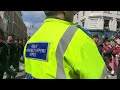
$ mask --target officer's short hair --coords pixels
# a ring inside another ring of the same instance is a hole
[[[62,11],[44,11],[47,17],[55,16],[60,13],[66,14]]]
[[[44,11],[44,12],[48,18],[50,16],[56,15],[57,11]]]

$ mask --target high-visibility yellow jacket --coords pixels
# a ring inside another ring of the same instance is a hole
[[[33,77],[39,79],[97,79],[104,78],[105,74],[106,76],[105,65],[104,61],[99,53],[98,49],[97,49],[96,45],[92,39],[85,33],[80,29],[76,27],[76,25],[72,23],[63,20],[52,18],[47,18],[44,22],[43,24],[37,32],[30,38],[26,44],[24,49],[25,65],[25,73],[26,71],[28,77],[32,78]]]

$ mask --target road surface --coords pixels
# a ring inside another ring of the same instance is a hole
[[[21,63],[19,63],[20,68],[19,66],[20,70],[17,74],[16,78],[14,79],[24,79],[25,78],[24,65]],[[7,75],[6,77],[6,73],[4,73],[4,75],[3,79],[6,79]],[[12,70],[16,70],[12,67],[11,65]]]
[[[20,73],[19,71],[15,79],[25,79],[25,78],[24,65],[21,63],[19,63],[20,67]],[[117,75],[109,77],[109,79],[117,79]],[[110,65],[113,69],[113,63],[114,62],[110,63]],[[7,78],[6,77],[6,74],[5,72],[3,79]],[[11,68],[14,70],[12,66]],[[109,72],[108,73],[109,75]]]

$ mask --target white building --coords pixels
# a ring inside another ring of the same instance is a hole
[[[74,17],[74,18],[73,22],[76,23],[77,23],[84,27],[84,28],[91,29],[103,29],[101,30],[105,29],[108,29],[114,31],[118,30],[119,28],[120,30],[120,11],[79,11]]]

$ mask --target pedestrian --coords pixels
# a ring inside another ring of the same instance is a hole
[[[108,40],[106,39],[104,44],[103,45],[103,54],[102,55],[105,62],[107,66],[107,69],[112,72],[110,73],[113,74],[113,71],[111,66],[110,65],[110,64],[112,60],[112,55],[113,49],[110,44],[110,40]]]
[[[113,58],[111,57],[112,53],[111,51],[109,54],[109,50],[113,49],[112,48],[110,42],[110,40],[106,40],[104,45],[103,48],[103,52],[108,52],[107,55],[108,57],[109,55],[109,59]],[[112,60],[108,60],[108,63],[110,63],[110,61]]]
[[[4,73],[5,71],[6,73],[7,67],[6,69],[7,62],[6,64],[7,60],[7,47],[5,42],[4,44],[4,39],[1,35],[0,37],[0,79],[3,79]]]
[[[93,35],[92,38],[93,40],[96,44],[97,46],[99,42],[99,38],[98,35]]]
[[[103,49],[103,41],[101,39],[100,41],[98,35],[93,35],[92,38],[95,43],[96,43],[98,50],[102,57]]]
[[[13,63],[15,68],[18,73],[19,71],[19,60],[20,62],[19,54],[20,50],[19,45],[19,39],[16,39],[15,42],[15,48],[16,48],[15,52],[16,50],[15,57],[14,63]]]
[[[45,11],[45,13],[47,17],[44,22],[42,26],[40,28],[28,41],[25,46],[24,52],[25,62],[25,66],[26,78],[31,79],[35,78],[38,79],[96,79],[105,78],[106,74],[105,64],[100,54],[99,53],[97,48],[95,44],[91,38],[84,32],[74,24],[72,22],[74,14],[75,14],[74,11]]]
[[[23,62],[21,59],[24,59],[22,58],[23,56],[23,52],[24,48],[23,41],[21,38],[19,41],[19,49],[20,47],[19,55],[20,61]]]
[[[24,40],[23,38],[23,46],[25,46],[26,42],[25,38]]]
[[[17,73],[13,71],[10,67],[12,65],[16,70],[15,65],[15,60],[16,62],[15,58],[16,60],[16,54],[15,56],[16,50],[16,46],[14,40],[14,35],[10,34],[8,37],[6,44],[7,44],[8,52],[8,60],[7,64],[9,64],[7,66],[8,70],[7,75],[7,79],[11,79],[11,76],[13,76],[13,79],[17,74]]]
[[[117,79],[120,79],[120,52],[118,55],[118,66],[117,75]]]
[[[101,41],[99,41],[97,46],[99,51],[102,57],[103,49],[103,41],[99,40]]]
[[[95,43],[96,43],[99,53],[102,55],[103,49],[103,42],[101,41],[99,41],[99,39],[98,35],[93,35],[92,38]]]
[[[24,58],[23,54],[25,45],[26,44],[26,40],[24,39],[23,38],[22,50],[22,58],[21,62],[24,63]]]
[[[115,42],[115,38],[116,37],[112,36],[111,37],[110,43],[113,48],[115,47],[115,43],[117,42]]]
[[[120,39],[117,39],[116,41],[116,45],[114,49],[112,55],[113,53],[113,61],[114,71],[114,75],[116,75],[118,68],[117,60],[116,55],[119,55],[120,51]]]

